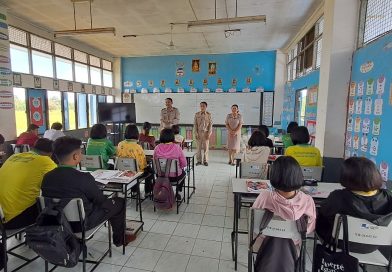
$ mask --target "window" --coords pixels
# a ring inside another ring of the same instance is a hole
[[[100,63],[100,59],[97,57],[90,55],[89,54],[90,65],[93,66],[97,67],[101,67]]]
[[[103,86],[110,87],[114,86],[113,85],[112,76],[112,72],[110,71],[103,70]]]
[[[75,81],[83,83],[89,83],[88,76],[88,69],[87,65],[82,64],[78,63],[75,62]]]
[[[321,61],[322,35],[324,27],[324,21],[322,16],[311,29],[306,33],[302,39],[289,50],[287,57],[287,80],[290,81],[295,79],[308,73],[314,69],[319,68]]]
[[[72,49],[69,47],[56,43],[55,44],[55,53],[58,57],[59,56],[70,59],[72,58],[72,52],[71,54]]]
[[[10,45],[11,63],[12,71],[15,72],[26,73],[30,73],[28,49],[26,48],[12,44]]]
[[[49,126],[55,122],[63,123],[62,116],[61,95],[61,91],[47,91],[48,107]]]
[[[71,130],[76,129],[75,110],[75,93],[69,92],[63,93],[64,116],[64,126],[65,130]]]
[[[31,47],[38,50],[43,51],[50,53],[52,52],[52,43],[51,41],[40,37],[35,35],[30,34],[30,37]]]
[[[78,93],[77,96],[77,101],[78,115],[77,113],[78,119],[78,129],[86,128],[88,127],[87,120],[87,96],[86,94]]]
[[[114,97],[110,95],[106,96],[106,103],[114,103]]]
[[[392,1],[378,0],[362,0],[360,24],[361,24],[359,37],[359,46],[366,44],[376,39],[386,33],[392,31]]]
[[[97,96],[93,94],[89,94],[88,96],[89,114],[89,123],[90,127],[97,123]]]
[[[90,67],[90,72],[91,84],[100,85],[102,85],[101,70],[101,69],[93,67]]]
[[[295,119],[299,125],[300,126],[305,126],[305,121],[306,105],[307,93],[307,89],[301,89],[303,90],[298,90],[296,91],[295,110]]]
[[[53,62],[52,55],[33,50],[32,51],[33,72],[34,75],[36,75],[49,77],[53,77]]]
[[[56,75],[58,79],[70,80],[71,81],[73,80],[72,63],[72,61],[63,58],[57,57],[55,58],[56,62]]]
[[[83,52],[76,50],[74,50],[74,60],[79,62],[87,64],[87,54]]]
[[[101,103],[106,103],[106,96],[100,95],[98,97],[98,102]]]
[[[16,125],[17,135],[27,130],[27,126],[28,122],[27,118],[26,97],[26,90],[23,88],[13,88],[14,98],[15,109]]]
[[[112,64],[111,62],[106,60],[102,60],[102,68],[106,70],[112,70]]]
[[[27,46],[27,32],[24,31],[11,26],[10,25],[8,29],[9,31],[9,41],[13,43],[19,44],[25,46]]]

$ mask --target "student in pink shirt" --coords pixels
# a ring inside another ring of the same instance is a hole
[[[172,129],[163,129],[160,134],[160,144],[157,145],[154,150],[154,159],[157,158],[174,159],[178,160],[178,166],[177,164],[178,173],[170,172],[169,176],[171,183],[175,183],[183,178],[186,174],[184,169],[187,165],[187,161],[183,152],[181,146],[175,143],[175,138],[174,133]],[[178,187],[178,191],[181,192],[182,190],[182,182]],[[180,198],[180,195],[177,195],[177,198]]]
[[[286,220],[294,221],[299,219],[304,214],[308,216],[308,222],[307,233],[313,232],[315,228],[316,218],[316,211],[314,202],[312,197],[299,190],[303,183],[303,175],[299,164],[293,157],[287,156],[281,156],[273,163],[270,175],[270,182],[272,186],[272,190],[262,190],[260,194],[253,205],[253,208],[266,209],[272,212],[276,215]],[[298,245],[300,241],[293,241]]]

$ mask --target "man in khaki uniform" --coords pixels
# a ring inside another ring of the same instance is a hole
[[[207,102],[200,102],[200,112],[195,113],[194,124],[194,129],[196,138],[197,146],[197,165],[202,165],[202,149],[204,149],[204,158],[203,165],[208,166],[209,139],[211,135],[212,131],[212,118],[210,113],[206,111],[207,107]]]
[[[180,113],[178,109],[172,106],[174,101],[170,98],[166,98],[165,101],[166,108],[161,109],[160,127],[160,131],[161,130],[165,128],[170,128],[174,125],[179,125]]]

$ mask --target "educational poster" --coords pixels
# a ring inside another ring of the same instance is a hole
[[[5,9],[0,8],[0,127],[1,131],[0,132],[5,138],[5,140],[14,140],[16,137],[16,127],[14,105],[14,99],[12,87],[12,79],[13,79],[11,70],[10,59],[8,33],[7,14]]]
[[[375,162],[384,180],[392,180],[392,175],[389,169],[392,163],[391,147],[392,125],[392,106],[390,102],[391,98],[392,76],[390,64],[392,61],[392,35],[387,35],[366,47],[359,50],[354,54],[352,76],[349,93],[348,106],[348,113],[345,150],[345,157],[356,156],[363,156],[368,158]]]

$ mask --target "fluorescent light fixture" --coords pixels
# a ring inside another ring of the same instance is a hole
[[[188,24],[188,28],[200,26],[205,26],[216,25],[227,24],[234,23],[232,24],[247,23],[266,22],[266,16],[264,15],[259,15],[257,16],[249,16],[239,17],[227,18],[213,19],[205,20],[189,21]]]
[[[93,2],[93,0],[71,0],[72,3],[82,3],[89,2]]]
[[[79,29],[55,31],[54,33],[54,37],[70,36],[75,35],[93,34],[112,33],[114,36],[115,34],[115,28],[113,27],[108,27],[106,28],[97,28],[83,29]]]

